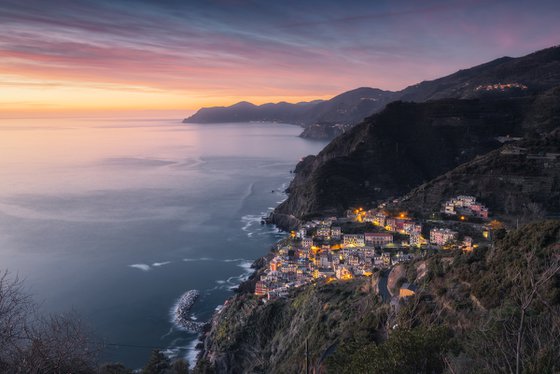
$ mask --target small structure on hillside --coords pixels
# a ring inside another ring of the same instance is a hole
[[[416,293],[416,287],[413,285],[409,283],[404,283],[399,290],[399,298],[408,298],[406,297],[414,296]]]
[[[446,229],[440,228],[434,228],[430,230],[430,243],[437,245],[442,246],[446,244],[451,241],[457,240],[458,232],[445,228]]]
[[[486,219],[488,218],[489,212],[488,208],[482,204],[476,201],[476,197],[464,195],[459,195],[459,196],[452,198],[444,203],[441,210],[443,214],[476,217]]]

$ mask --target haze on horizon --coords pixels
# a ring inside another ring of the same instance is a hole
[[[560,5],[558,1],[457,0],[401,1],[348,1],[324,0],[268,2],[248,0],[153,1],[147,0],[28,0],[5,0],[0,3],[0,21],[4,29],[0,41],[0,110],[1,114],[122,110],[193,110],[203,106],[229,105],[244,99],[256,103],[326,99],[344,91],[362,86],[398,90],[423,80],[432,79],[506,55],[515,57],[558,44]]]

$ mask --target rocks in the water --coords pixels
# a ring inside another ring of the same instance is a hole
[[[198,322],[193,319],[189,314],[191,308],[200,294],[198,290],[189,290],[182,295],[176,303],[172,312],[173,316],[174,322],[177,326],[189,332],[195,333],[201,331],[205,323]]]

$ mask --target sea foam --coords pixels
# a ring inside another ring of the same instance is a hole
[[[131,264],[133,265],[129,265],[129,267],[138,269],[144,271],[148,271],[152,268],[149,265],[145,264]]]

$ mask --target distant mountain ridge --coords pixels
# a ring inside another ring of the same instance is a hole
[[[327,101],[320,100],[293,104],[284,102],[263,104],[258,106],[247,102],[241,102],[228,107],[222,107],[202,108],[193,115],[185,119],[183,123],[216,123],[262,121],[269,122],[280,122],[291,123],[304,126],[317,123],[344,123],[355,124],[360,122],[364,118],[381,109],[389,102],[393,100],[394,92],[365,87],[361,87],[341,94]]]
[[[318,133],[327,136],[339,135],[342,131],[330,128],[335,124],[351,126],[380,111],[389,103],[396,100],[420,102],[448,98],[470,99],[479,98],[495,98],[518,97],[532,95],[560,85],[560,47],[553,47],[518,58],[504,57],[430,81],[424,81],[396,92],[364,87],[345,92],[325,101],[316,101],[293,104],[284,102],[264,104],[257,106],[244,101],[228,107],[202,108],[193,115],[185,119],[183,123],[214,123],[260,121],[292,123],[306,127],[313,125],[319,125]],[[315,136],[311,131],[310,136]]]

